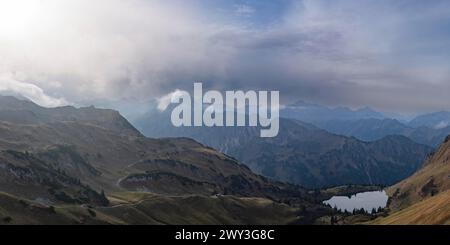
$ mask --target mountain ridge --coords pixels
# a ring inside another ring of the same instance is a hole
[[[233,128],[225,127],[199,128],[193,127],[175,128],[170,123],[170,118],[167,112],[157,112],[146,117],[134,124],[146,135],[152,137],[191,137],[208,146],[212,147],[233,157],[248,165],[251,169],[258,173],[277,180],[290,182],[312,188],[349,184],[377,184],[388,185],[410,175],[416,170],[431,148],[416,143],[402,136],[394,136],[401,144],[393,144],[391,136],[381,139],[393,148],[402,152],[400,158],[394,150],[386,149],[391,155],[385,156],[381,151],[385,144],[377,142],[363,142],[356,139],[329,133],[310,124],[290,119],[280,118],[280,132],[277,137],[264,139],[257,136],[258,127],[237,127]],[[393,175],[382,173],[381,167]],[[367,174],[376,172],[376,175]]]
[[[399,210],[409,206],[414,203],[422,201],[430,197],[446,191],[450,189],[450,136],[448,136],[444,142],[440,146],[424,163],[422,168],[408,178],[388,188],[387,192],[392,198],[389,208],[393,210]]]
[[[0,121],[22,124],[46,124],[58,122],[69,122],[73,121],[77,122],[90,124],[102,127],[124,134],[134,135],[136,136],[141,135],[139,131],[134,128],[126,119],[122,117],[118,111],[107,109],[99,109],[92,106],[86,107],[76,108],[72,106],[67,106],[51,108],[42,107],[28,100],[21,100],[11,96],[0,96]]]
[[[183,138],[151,139],[143,136],[120,122],[127,120],[119,114],[120,118],[112,117],[113,122],[107,123],[105,117],[99,119],[93,118],[99,111],[101,117],[103,111],[92,108],[78,109],[69,115],[64,114],[73,109],[61,108],[43,109],[26,101],[24,108],[8,108],[0,119],[0,186],[0,197],[0,201],[3,208],[0,212],[0,222],[17,224],[22,223],[32,224],[79,223],[88,224],[97,223],[108,224],[125,223],[132,224],[155,223],[152,217],[160,217],[160,223],[169,224],[232,223],[232,216],[239,223],[254,223],[263,224],[291,222],[312,223],[317,218],[332,211],[317,202],[318,197],[311,194],[305,189],[295,185],[274,181],[253,173],[249,168],[230,157],[205,146],[191,139]],[[39,112],[38,117],[21,124],[14,121],[6,113],[10,109],[21,112]],[[192,195],[191,213],[178,213],[172,216],[168,215],[166,207],[173,207],[181,211],[183,200]],[[262,209],[284,216],[282,217],[270,216],[266,219],[261,216]],[[130,201],[142,195],[149,196],[137,203]],[[35,219],[25,218],[33,209],[36,214]],[[123,212],[134,213],[130,216],[123,216]],[[209,209],[222,213],[208,213]],[[194,206],[195,202],[202,203],[200,207]],[[50,115],[51,119],[46,119],[43,115]],[[285,203],[296,204],[288,207]],[[87,115],[82,110],[90,110]]]
[[[369,119],[363,119],[351,121],[339,120],[320,122],[315,123],[317,126],[330,132],[351,137],[352,136],[364,141],[372,141],[377,140],[389,135],[403,135],[413,140],[418,143],[428,145],[432,147],[438,146],[450,132],[450,126],[436,129],[425,126],[412,127],[402,123],[395,119],[378,119],[373,118]]]

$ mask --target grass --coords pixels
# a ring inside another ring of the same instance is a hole
[[[0,192],[0,224],[30,224],[35,225],[46,224],[55,225],[78,224],[197,224],[289,224],[297,221],[298,210],[283,204],[276,203],[264,198],[243,198],[232,196],[202,196],[198,195],[182,196],[165,196],[145,193],[131,192],[114,193],[111,197],[111,207],[91,207],[87,205],[59,205],[52,207],[43,205],[8,194]]]
[[[369,224],[384,225],[450,225],[450,191],[446,191],[437,195],[420,202],[400,211],[394,213],[384,218],[378,218]]]

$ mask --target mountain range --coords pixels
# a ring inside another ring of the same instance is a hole
[[[381,113],[376,111],[368,107],[360,108],[362,109],[353,110],[346,107],[340,107],[332,108],[316,104],[310,103],[303,101],[299,101],[285,107],[280,110],[280,117],[296,119],[305,122],[314,124],[318,122],[332,121],[339,120],[344,120],[349,121],[356,120],[374,118],[379,119],[383,119],[386,117]]]
[[[387,189],[391,199],[389,206],[390,215],[373,222],[411,222],[403,218],[414,210],[426,208],[437,214],[432,222],[445,223],[448,194],[448,140],[422,165],[420,160],[430,152],[431,148],[414,142],[403,136],[389,136],[373,142],[364,142],[354,138],[332,134],[311,124],[291,119],[282,119],[279,137],[268,139],[259,138],[259,128],[198,128],[183,133],[196,135],[209,145],[218,144],[213,148],[187,138],[147,138],[116,111],[91,107],[79,108],[71,107],[45,108],[28,101],[0,95],[0,224],[331,224],[336,211],[321,203],[332,195],[344,195],[380,188],[375,186],[352,185],[320,190],[307,189],[296,184],[314,188],[345,183],[380,184],[386,185],[402,181]],[[160,123],[147,128],[158,133],[170,132],[180,136],[159,117],[152,117]],[[349,224],[368,221],[373,216],[345,214],[343,220]]]
[[[409,138],[418,143],[427,145],[431,147],[436,147],[444,140],[446,136],[450,134],[450,127],[437,128],[433,128],[425,126],[412,127],[402,123],[395,119],[359,119],[361,120],[349,121],[329,121],[316,123],[317,126],[328,131],[333,133],[357,138],[364,141],[374,141],[390,135],[401,135]]]
[[[364,141],[374,141],[390,135],[403,135],[421,144],[425,144],[434,148],[440,144],[450,132],[450,112],[443,111],[439,112],[420,115],[408,121],[389,117],[368,107],[356,110],[354,110],[344,107],[331,108],[324,106],[303,102],[301,101],[283,108],[280,112],[281,117],[294,119],[311,123],[318,127],[333,133],[357,138]]]
[[[259,138],[259,128],[251,127],[173,127],[170,123],[170,116],[168,112],[155,112],[134,123],[139,130],[149,137],[189,137],[235,158],[248,166],[255,172],[276,180],[299,184],[306,187],[313,188],[350,184],[391,185],[417,171],[426,155],[432,151],[431,147],[416,143],[406,137],[397,135],[387,136],[373,142],[364,142],[355,138],[333,134],[318,128],[313,125],[295,120],[280,118],[280,132],[278,136],[273,138]]]
[[[439,111],[441,112],[436,112],[422,115],[418,116],[409,122],[408,125],[414,127],[418,127],[423,126],[438,129],[446,128],[446,127],[450,126],[450,112],[446,111]]]
[[[65,107],[48,109],[40,107],[28,101],[24,101],[11,97],[0,97],[0,186],[0,222],[11,224],[203,224],[260,224],[311,223],[320,215],[329,211],[315,201],[315,197],[299,186],[273,181],[252,172],[249,168],[230,157],[187,138],[159,139],[146,138],[116,111],[91,107],[83,108]],[[296,203],[294,208],[284,203]]]

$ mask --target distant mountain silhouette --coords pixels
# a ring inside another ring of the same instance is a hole
[[[446,111],[440,111],[442,112],[438,112],[421,115],[415,118],[409,122],[409,126],[416,127],[424,126],[436,129],[440,129],[445,128],[450,126],[450,112]]]
[[[372,141],[381,139],[389,135],[403,135],[413,140],[418,143],[424,144],[433,147],[435,147],[441,143],[450,132],[450,126],[438,129],[425,126],[414,127],[406,125],[394,119],[362,119],[360,120],[348,121],[338,120],[322,122],[317,122],[316,125],[321,128],[333,133],[354,137],[364,141]]]
[[[400,121],[396,119],[390,118],[368,107],[356,110],[352,110],[345,107],[330,108],[325,106],[300,101],[282,109],[280,112],[281,117],[289,118],[311,123],[318,127],[333,133],[357,138],[364,141],[374,141],[390,135],[400,135],[408,137],[418,143],[434,147],[440,144],[450,132],[450,112],[438,112],[418,116],[409,122]]]
[[[352,120],[367,119],[372,118],[381,119],[385,118],[384,115],[368,107],[362,108],[357,110],[353,110],[346,107],[340,107],[332,108],[316,104],[308,103],[303,101],[299,101],[295,103],[287,106],[280,111],[280,116],[286,118],[296,119],[304,122],[313,123],[329,121],[338,120]]]

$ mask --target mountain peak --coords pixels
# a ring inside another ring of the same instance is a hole
[[[444,143],[448,143],[450,140],[450,135],[449,135],[445,138]]]
[[[30,107],[35,108],[40,107],[40,106],[29,100],[25,98],[18,98],[17,96],[5,95],[0,95],[0,110],[12,110],[17,109],[32,108]]]
[[[303,100],[299,100],[289,106],[296,107],[319,107],[321,106],[313,103],[307,102]]]
[[[105,128],[106,129],[125,134],[129,134],[135,136],[141,136],[140,132],[133,127],[118,111],[107,109],[98,109],[93,106],[78,108],[71,106],[67,106],[52,108],[48,108],[42,107],[28,100],[22,100],[12,96],[0,96],[0,121],[22,124],[43,124],[59,122],[69,122],[86,123]]]
[[[409,122],[409,125],[413,127],[417,127],[424,126],[432,128],[438,128],[436,129],[447,127],[450,123],[450,112],[448,111],[438,111],[440,112],[436,112],[422,115],[418,116]]]
[[[312,104],[307,102],[299,101],[287,107],[280,111],[281,117],[289,118],[304,121],[309,123],[313,123],[331,121],[337,120],[348,121],[371,118],[375,118],[380,119],[385,118],[384,115],[368,107],[360,108],[362,109],[353,110],[347,107],[343,106],[333,107],[329,107],[316,104]]]
[[[376,113],[379,113],[370,107],[366,106],[361,108],[360,108],[355,111],[363,112]]]

